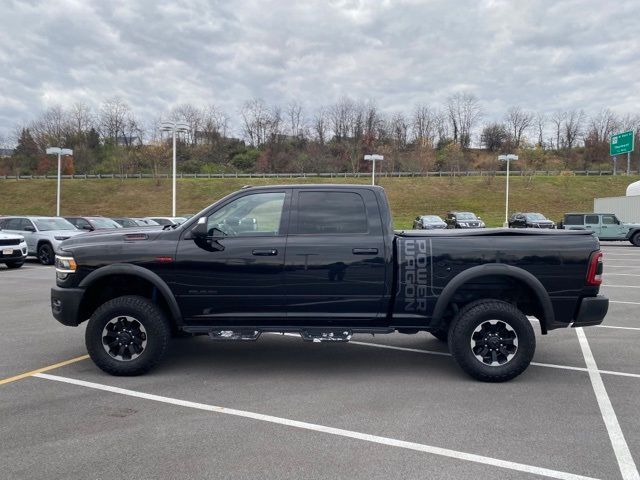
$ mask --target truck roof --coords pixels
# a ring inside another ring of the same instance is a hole
[[[275,189],[287,188],[304,189],[314,189],[314,190],[326,188],[335,189],[352,189],[356,188],[361,189],[367,189],[384,190],[384,188],[376,185],[352,184],[339,184],[322,183],[318,184],[292,184],[270,185],[261,185],[257,186],[247,185],[242,188],[245,189]]]

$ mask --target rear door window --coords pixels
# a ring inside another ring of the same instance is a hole
[[[583,225],[584,223],[584,216],[582,215],[567,215],[564,224],[567,225]]]
[[[358,193],[350,192],[320,191],[300,191],[298,197],[297,234],[363,234],[368,233],[368,218],[364,201]]]
[[[599,216],[597,215],[586,215],[585,218],[585,224],[590,225],[595,225],[599,224]]]

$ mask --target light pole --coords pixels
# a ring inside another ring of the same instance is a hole
[[[508,227],[508,219],[509,197],[509,184],[510,166],[510,162],[514,160],[518,160],[518,156],[513,154],[506,155],[499,155],[498,158],[499,161],[506,161],[507,165],[506,188],[505,211],[505,219],[503,227]]]
[[[189,131],[189,127],[186,123],[172,122],[162,122],[160,129],[162,131],[168,131],[172,132],[173,146],[172,173],[172,216],[176,217],[176,133],[185,133]]]
[[[364,159],[368,161],[372,161],[373,165],[372,166],[372,185],[375,185],[375,167],[376,161],[382,161],[384,158],[384,156],[376,154],[372,154],[370,155],[366,155],[365,154]]]
[[[61,183],[61,156],[73,156],[73,149],[66,149],[58,147],[50,147],[46,149],[46,154],[57,154],[58,159],[57,172],[57,185],[56,216],[60,216],[60,205]]]

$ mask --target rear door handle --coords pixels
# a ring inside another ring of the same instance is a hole
[[[376,248],[353,248],[351,252],[355,255],[374,255],[378,253],[378,249]]]
[[[253,250],[252,251],[252,255],[257,256],[276,256],[278,253],[277,249],[255,249]]]

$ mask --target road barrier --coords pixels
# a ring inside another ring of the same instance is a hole
[[[371,172],[289,173],[237,173],[178,173],[177,178],[194,178],[205,179],[228,178],[370,178]],[[376,175],[380,177],[392,178],[413,177],[465,177],[474,176],[478,177],[499,176],[506,176],[506,171],[495,171],[473,170],[471,171],[438,171],[416,172],[381,172]],[[517,170],[511,171],[510,176],[613,176],[613,170],[584,170],[574,171],[552,170],[541,170],[531,171]],[[154,179],[171,178],[171,174],[129,173],[110,173],[106,174],[84,174],[62,175],[61,179]],[[36,180],[40,179],[55,180],[57,175],[0,175],[0,180]],[[631,175],[637,175],[639,171],[631,171]]]

